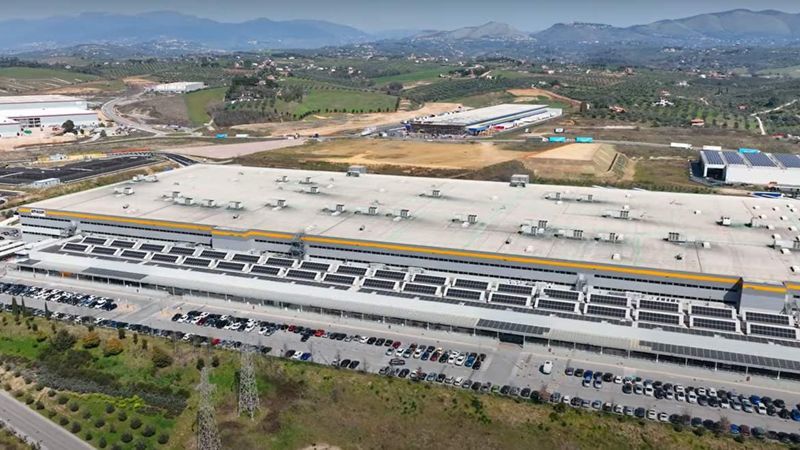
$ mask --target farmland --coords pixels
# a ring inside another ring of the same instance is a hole
[[[97,80],[97,76],[87,74],[69,70],[33,67],[4,67],[0,69],[0,94],[24,94],[51,89],[55,89],[86,82]]]
[[[210,105],[217,103],[221,103],[224,99],[225,88],[212,88],[197,91],[186,94],[183,97],[185,101],[189,120],[195,125],[201,125],[208,122],[210,118],[208,111]]]

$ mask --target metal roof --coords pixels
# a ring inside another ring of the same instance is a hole
[[[546,108],[547,105],[505,104],[493,106],[452,113],[447,113],[415,120],[414,122],[435,125],[458,126],[468,126],[497,120],[501,120],[513,116],[529,113],[531,114]]]

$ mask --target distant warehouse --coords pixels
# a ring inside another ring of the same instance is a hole
[[[483,133],[508,129],[527,124],[531,124],[548,120],[561,115],[563,110],[556,108],[550,108],[546,105],[503,104],[494,106],[452,113],[448,113],[416,119],[409,122],[406,127],[409,131],[414,132],[447,135],[459,135],[463,134],[478,135]]]
[[[98,122],[97,113],[88,109],[87,101],[79,98],[60,95],[32,95],[30,96],[14,96],[0,97],[0,137],[6,137],[15,136],[25,128],[33,128],[53,126],[60,126],[69,119],[78,127],[85,126],[96,126]]]
[[[207,86],[202,82],[176,82],[172,83],[160,84],[150,87],[148,90],[152,92],[161,93],[178,94],[183,93],[187,93],[203,89]]]
[[[767,153],[752,149],[741,148],[737,151],[729,150],[701,150],[700,155],[700,161],[704,177],[720,180],[730,184],[741,184],[764,185],[774,184],[800,186],[800,156],[793,154]]]

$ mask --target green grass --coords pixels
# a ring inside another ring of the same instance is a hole
[[[302,103],[300,103],[294,113],[301,115],[308,111],[325,111],[325,109],[351,112],[356,111],[364,110],[364,112],[383,110],[394,110],[397,101],[396,97],[378,93],[331,90],[311,90],[304,98]]]
[[[224,99],[226,88],[220,87],[216,88],[205,89],[189,93],[184,96],[190,121],[195,125],[202,125],[210,121],[210,117],[206,109],[213,103],[221,103]]]
[[[7,355],[11,355],[23,357],[27,359],[34,359],[39,355],[40,349],[40,345],[31,335],[2,335],[0,338],[0,354]]]
[[[82,82],[96,80],[97,76],[67,70],[43,68],[15,67],[9,67],[5,68],[0,68],[0,78],[7,78],[31,80],[55,78],[62,79],[69,82]]]
[[[789,66],[791,67],[778,68],[774,68],[764,69],[757,72],[758,75],[766,76],[770,75],[774,75],[783,76],[794,78],[800,78],[800,66]]]
[[[395,81],[403,84],[408,84],[421,81],[434,80],[438,79],[440,74],[447,74],[449,71],[454,69],[454,67],[448,67],[444,66],[440,67],[427,68],[420,70],[402,74],[372,78],[376,85],[385,85]]]

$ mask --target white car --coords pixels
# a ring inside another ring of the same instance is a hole
[[[402,347],[400,347],[396,350],[395,355],[397,357],[401,357],[403,353],[404,353],[406,349]]]
[[[390,348],[386,350],[385,355],[388,356],[392,356],[394,354],[395,350],[391,348]]]
[[[457,366],[461,366],[463,365],[466,358],[467,357],[463,354],[461,355],[459,355],[456,360],[455,363]]]
[[[656,411],[654,410],[648,410],[646,415],[647,419],[652,420],[658,420],[658,415]]]
[[[419,359],[423,352],[424,348],[420,347],[418,348],[417,348],[413,355],[413,358],[418,359]]]
[[[614,379],[614,383],[617,384],[622,384],[623,382],[623,377],[618,375]]]
[[[654,394],[654,388],[651,386],[653,385],[649,385],[644,388],[644,395],[649,396],[653,396]]]
[[[658,420],[662,422],[669,422],[669,416],[667,413],[663,412],[662,412],[658,414]]]
[[[366,344],[368,342],[369,338],[368,336],[363,336],[365,337],[361,337],[359,342],[363,344]]]
[[[686,401],[686,395],[682,392],[677,392],[675,395],[676,400],[681,402]]]
[[[459,377],[456,378],[453,383],[454,386],[460,386],[463,382],[464,378],[459,376]]]
[[[695,404],[693,403],[697,403],[697,394],[694,392],[689,392],[686,396],[686,400],[690,403]]]
[[[754,405],[757,413],[763,415],[767,413],[767,409],[763,403],[759,402],[758,404]]]
[[[547,360],[542,364],[541,368],[541,372],[546,375],[548,375],[552,373],[553,367],[553,362],[549,360]]]

